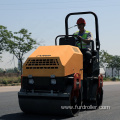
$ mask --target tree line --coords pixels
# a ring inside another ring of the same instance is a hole
[[[112,78],[113,76],[113,71],[115,67],[118,73],[118,77],[119,77],[120,63],[120,56],[118,55],[112,55],[107,52],[108,51],[102,50],[99,52],[100,58],[100,67],[112,68]]]
[[[17,67],[13,67],[15,68],[10,68],[4,69],[0,68],[0,73],[20,73],[20,72]]]

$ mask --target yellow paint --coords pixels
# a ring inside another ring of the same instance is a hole
[[[23,76],[27,76],[29,75],[36,76],[49,77],[51,75],[55,75],[57,77],[61,77],[69,75],[76,73],[80,73],[83,80],[83,71],[80,69],[83,69],[83,56],[81,52],[78,47],[76,47],[68,45],[61,45],[59,46],[41,46],[36,49],[28,58],[24,64],[23,67]],[[51,66],[50,64],[51,62]],[[54,62],[54,66],[53,64]],[[59,63],[59,65],[57,64]],[[58,60],[58,63],[57,62]]]

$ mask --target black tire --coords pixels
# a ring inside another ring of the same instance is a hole
[[[73,116],[77,116],[79,113],[81,109],[80,110],[81,104],[81,91],[80,89],[78,98],[75,98],[75,95],[71,101],[71,106],[74,108],[72,109],[71,109]]]
[[[98,93],[97,98],[97,105],[98,107],[102,105],[103,99],[103,90],[104,89],[100,88],[100,93]]]
[[[95,94],[95,99],[97,100],[93,101],[90,101],[90,105],[94,106],[96,109],[100,108],[98,107],[102,105],[103,97],[103,89],[101,88],[97,89],[97,86],[94,86],[94,87],[93,91],[94,89],[93,93]]]

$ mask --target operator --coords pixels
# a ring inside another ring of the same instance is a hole
[[[84,63],[84,71],[87,72],[87,67],[89,67],[90,60],[92,56],[91,51],[90,44],[90,40],[92,40],[92,36],[91,32],[90,32],[86,30],[85,30],[84,26],[85,28],[86,23],[84,19],[83,18],[79,18],[77,21],[77,23],[76,23],[78,27],[79,31],[75,32],[74,35],[78,35],[79,38],[76,38],[75,36],[76,42],[76,46],[80,48],[82,53],[83,53],[83,55],[84,59],[83,57]],[[82,50],[81,47],[81,42],[82,44]]]

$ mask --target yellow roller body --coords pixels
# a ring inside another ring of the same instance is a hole
[[[24,64],[23,67],[23,76],[27,76],[30,75],[39,77],[41,76],[46,77],[50,77],[50,75],[54,75],[58,77],[61,77],[70,75],[76,73],[80,73],[81,75],[81,79],[83,79],[83,56],[81,52],[78,47],[76,47],[68,45],[63,45],[59,46],[41,46],[36,49],[28,58]]]

